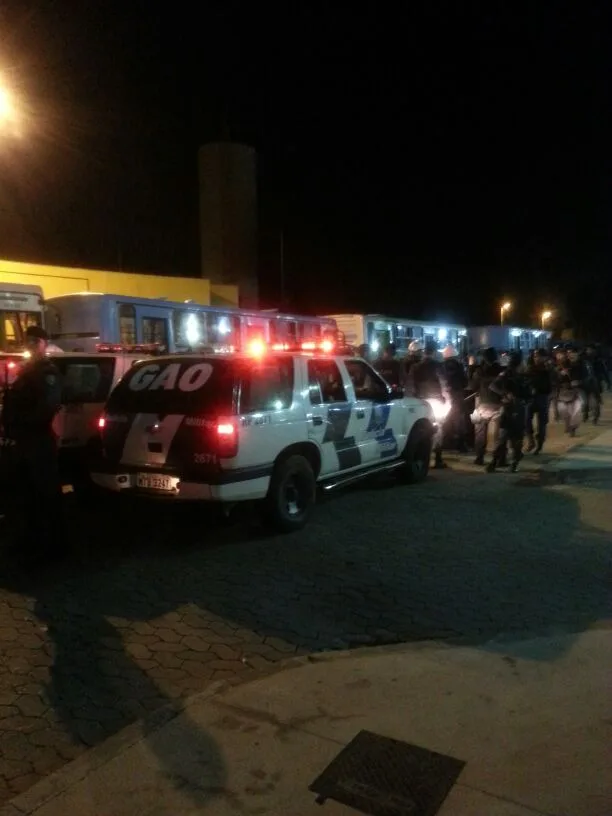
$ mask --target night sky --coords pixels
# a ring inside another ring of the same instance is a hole
[[[542,308],[549,307],[584,331],[610,332],[611,281],[609,32],[604,3],[415,3],[392,15],[386,3],[362,13],[331,10],[327,3],[256,5],[248,14],[232,3],[170,4],[143,2],[39,2],[2,0],[0,71],[17,89],[30,108],[27,132],[19,142],[0,144],[2,256],[98,267],[199,275],[197,171],[197,146],[225,136],[254,145],[260,154],[260,279],[265,307],[279,305],[279,234],[285,232],[285,307],[314,312],[363,311],[494,323],[501,298],[516,301],[515,321],[535,323]]]

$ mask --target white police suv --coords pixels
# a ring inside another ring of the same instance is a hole
[[[303,351],[279,351],[254,343],[250,353],[171,355],[140,362],[127,371],[111,395],[100,418],[101,455],[90,473],[95,484],[108,490],[148,494],[152,496],[231,503],[262,499],[266,517],[280,530],[289,531],[303,527],[314,507],[317,483],[326,489],[351,482],[373,473],[397,469],[407,483],[424,480],[429,468],[434,422],[431,409],[422,399],[406,398],[390,387],[364,359],[339,356],[305,344]]]

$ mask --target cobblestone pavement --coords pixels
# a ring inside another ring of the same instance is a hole
[[[11,573],[7,563],[0,567],[0,803],[137,718],[173,699],[202,690],[210,680],[225,679],[235,682],[286,657],[309,651],[416,639],[464,636],[481,642],[499,634],[584,630],[610,616],[608,575],[612,521],[609,508],[611,482],[554,488],[524,487],[516,476],[463,471],[435,473],[423,486],[405,487],[382,481],[362,486],[321,503],[310,527],[290,537],[266,536],[243,523],[221,525],[202,509],[113,502],[87,512],[74,510],[70,523],[82,532],[81,559],[35,582]]]

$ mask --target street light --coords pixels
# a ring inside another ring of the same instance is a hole
[[[505,312],[509,311],[512,307],[512,303],[510,302],[506,302],[501,305],[500,312],[500,325],[502,325],[503,327],[504,322],[504,318]]]
[[[541,324],[542,330],[544,330],[546,321],[550,319],[552,316],[552,312],[548,310],[542,312],[541,317]]]
[[[16,102],[14,95],[8,87],[0,75],[0,136],[7,132],[11,132],[11,135],[19,135],[19,115]]]

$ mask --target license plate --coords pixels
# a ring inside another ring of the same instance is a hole
[[[154,474],[147,474],[139,473],[137,476],[137,487],[142,488],[166,491],[170,491],[173,489],[172,480],[170,476]]]

